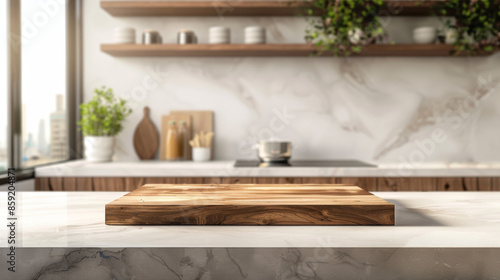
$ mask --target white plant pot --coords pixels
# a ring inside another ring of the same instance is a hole
[[[87,161],[92,162],[107,162],[111,161],[114,152],[114,148],[115,140],[113,136],[84,136],[84,145],[85,157]]]

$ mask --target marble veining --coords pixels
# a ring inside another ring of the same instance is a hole
[[[407,249],[395,248],[386,249],[376,248],[260,248],[138,248],[67,248],[61,249],[39,248],[24,248],[18,250],[18,265],[16,273],[2,272],[2,279],[70,279],[74,280],[101,279],[177,279],[181,280],[242,279],[261,280],[274,279],[279,280],[364,279],[368,280],[425,279],[497,279],[500,272],[500,249],[477,249],[411,248]],[[0,249],[0,253],[4,254],[5,249]]]
[[[500,192],[464,192],[460,193],[442,192],[375,192],[374,194],[395,205],[395,226],[109,226],[104,224],[104,205],[127,193],[120,192],[19,192],[18,197],[18,247],[25,248],[45,247],[72,248],[78,247],[113,248],[156,248],[270,248],[315,248],[320,247],[355,248],[500,248],[500,239],[497,234],[500,230]],[[7,227],[0,227],[0,244],[7,244]],[[6,196],[0,196],[0,207],[6,207]],[[0,219],[7,220],[5,211],[0,213]]]

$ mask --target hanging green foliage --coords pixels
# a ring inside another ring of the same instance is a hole
[[[315,44],[321,52],[326,51],[331,51],[335,56],[342,55],[348,55],[361,52],[363,46],[374,43],[379,36],[383,35],[383,29],[377,14],[383,3],[383,0],[313,0],[312,5],[307,12],[309,23],[306,33],[305,39]]]
[[[439,5],[438,12],[441,16],[449,16],[454,17],[454,21],[445,18],[446,28],[455,32],[456,40],[454,44],[455,50],[455,54],[459,54],[465,52],[470,55],[477,54],[482,51],[490,52],[499,47],[500,39],[500,0],[448,0]]]

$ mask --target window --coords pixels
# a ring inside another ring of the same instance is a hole
[[[8,140],[7,135],[8,124],[7,122],[8,118],[7,103],[8,105],[7,88],[7,43],[7,15],[7,1],[1,1],[0,4],[0,73],[0,140],[0,173],[6,171],[8,164],[7,144]]]
[[[68,123],[76,123],[77,114],[76,109],[80,99],[81,77],[81,20],[82,0],[61,1],[57,0],[38,1],[32,0],[9,0],[0,2],[0,184],[7,182],[6,169],[11,168],[17,169],[17,179],[25,179],[34,177],[33,166],[66,160],[80,157],[79,147],[80,141],[75,126],[68,126]],[[72,154],[67,154],[70,149]]]
[[[21,0],[21,7],[22,65],[21,69],[22,83],[22,128],[21,139],[22,155],[21,164],[23,168],[67,159],[67,132],[66,92],[66,16],[65,1],[39,1]]]

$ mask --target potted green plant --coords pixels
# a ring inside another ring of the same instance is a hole
[[[376,39],[384,35],[382,25],[379,19],[378,12],[383,4],[383,0],[313,0],[312,4],[307,13],[309,20],[309,24],[305,37],[306,41],[314,43],[320,52],[327,51],[331,51],[335,56],[342,55],[348,55],[361,52],[363,46],[375,43]]]
[[[84,136],[84,141],[85,157],[87,161],[96,162],[104,162],[111,161],[114,151],[114,145],[115,141],[114,136],[118,134],[123,128],[122,124],[126,117],[130,115],[132,111],[127,105],[127,101],[123,99],[119,99],[115,97],[111,88],[101,87],[103,88],[94,90],[95,94],[92,99],[88,102],[80,105],[80,109],[81,119],[78,123],[81,130]]]
[[[438,6],[438,14],[447,17],[453,17],[455,21],[445,18],[445,25],[449,32],[454,35],[453,41],[454,47],[454,54],[459,54],[465,52],[469,55],[477,54],[485,51],[490,52],[498,48],[500,40],[500,0],[446,0]]]

